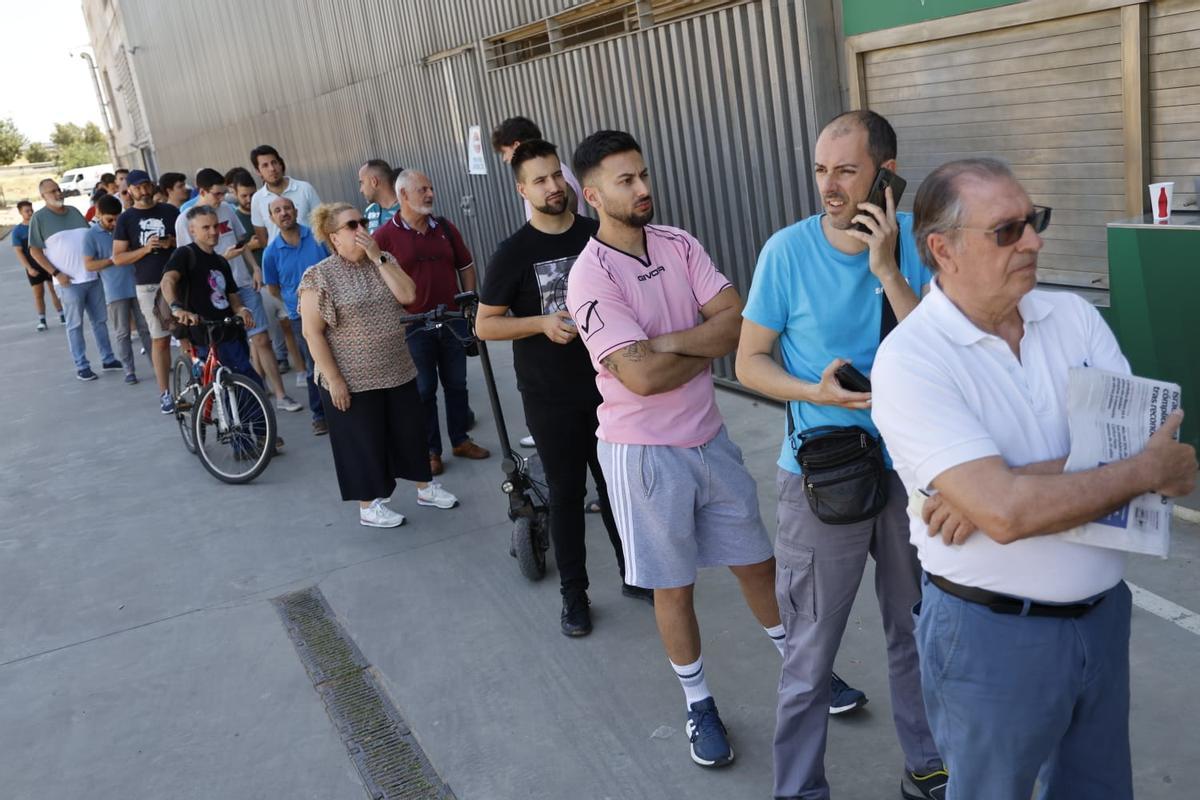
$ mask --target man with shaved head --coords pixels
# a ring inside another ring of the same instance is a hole
[[[423,313],[442,305],[457,311],[456,293],[476,289],[476,274],[472,257],[458,229],[448,220],[433,214],[434,191],[429,178],[417,170],[404,170],[396,179],[395,190],[400,202],[400,212],[374,232],[374,238],[381,248],[392,254],[416,284],[417,298],[406,307],[410,313]],[[431,468],[435,476],[443,472],[443,445],[437,410],[437,387],[440,380],[445,396],[447,431],[454,456],[472,459],[485,459],[491,454],[469,438],[470,416],[466,378],[466,354],[460,338],[469,334],[464,321],[452,322],[453,331],[446,327],[429,331],[417,322],[410,327],[406,338],[418,372],[418,388],[426,408]]]
[[[866,201],[879,168],[896,169],[897,143],[893,127],[875,111],[855,111],[835,117],[823,130],[815,145],[814,170],[821,211],[776,233],[762,248],[746,304],[736,363],[737,376],[747,386],[786,402],[785,429],[778,465],[777,595],[795,599],[782,616],[787,645],[778,701],[775,741],[775,797],[827,800],[831,793],[823,771],[828,715],[853,710],[867,701],[862,692],[849,688],[832,670],[869,555],[875,562],[875,586],[887,643],[893,717],[905,760],[900,786],[904,798],[942,800],[946,777],[926,719],[911,608],[920,598],[920,567],[908,538],[907,495],[870,418],[871,393],[843,387],[835,373],[847,362],[868,375],[882,338],[915,308],[931,277],[916,248],[910,213],[898,213],[889,187],[882,207]],[[811,478],[797,461],[796,446],[818,433],[831,431],[871,445],[858,464],[872,463],[871,504],[834,516],[810,498]],[[777,342],[782,352],[782,365],[771,357]]]
[[[400,206],[395,190],[395,179],[402,170],[393,170],[386,160],[372,158],[360,167],[358,174],[360,192],[368,204],[365,213],[368,224],[368,231],[373,234],[381,225],[391,220],[399,210]]]
[[[303,336],[297,290],[305,271],[329,255],[324,245],[317,241],[310,229],[299,221],[295,206],[290,197],[282,196],[272,199],[268,206],[270,216],[279,233],[262,253],[262,280],[267,291],[282,302],[291,324],[306,372],[306,378],[313,433],[318,436],[326,434],[328,430],[320,395],[314,376],[314,360]]]

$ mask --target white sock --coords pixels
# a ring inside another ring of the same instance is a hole
[[[701,655],[694,663],[686,665],[678,665],[671,661],[671,665],[685,692],[686,704],[689,709],[692,704],[712,696],[707,685],[703,667],[703,659]]]
[[[785,655],[785,631],[784,627],[781,623],[773,627],[769,628],[764,627],[764,630],[771,639],[780,653],[781,657]]]

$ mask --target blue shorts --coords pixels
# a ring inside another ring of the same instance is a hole
[[[773,558],[773,549],[760,516],[756,483],[745,467],[740,449],[731,441],[723,426],[712,440],[697,447],[620,444],[599,441],[597,450],[626,560],[626,583],[645,588],[678,588],[695,583],[698,567],[751,565]]]
[[[248,336],[253,336],[268,330],[268,319],[260,293],[251,286],[239,287],[238,295],[243,305],[252,312],[254,320],[254,327],[246,332]]]

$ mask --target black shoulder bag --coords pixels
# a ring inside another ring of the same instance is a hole
[[[870,519],[882,511],[888,500],[885,465],[881,440],[859,426],[822,426],[799,432],[799,444],[795,444],[795,425],[789,401],[786,406],[788,439],[794,445],[794,456],[801,469],[806,499],[815,516],[826,524],[851,524]],[[880,342],[897,326],[897,318],[885,291],[880,326]],[[895,254],[897,265],[901,262],[900,241],[898,235]]]

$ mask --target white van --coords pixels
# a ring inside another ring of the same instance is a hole
[[[97,165],[77,168],[66,171],[58,182],[63,192],[69,196],[72,190],[83,196],[90,196],[91,192],[104,173],[115,172],[112,164]]]

